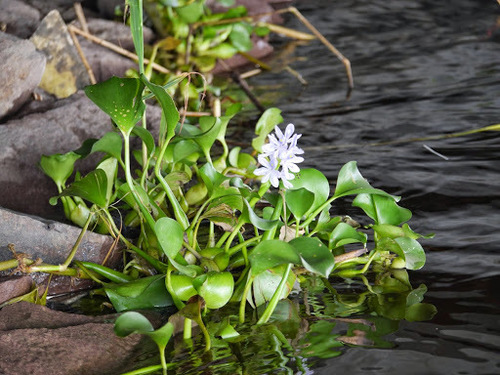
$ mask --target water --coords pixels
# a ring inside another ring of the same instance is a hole
[[[276,105],[282,109],[286,121],[293,122],[303,135],[301,141],[306,151],[307,165],[320,169],[332,180],[345,161],[356,160],[362,173],[373,185],[403,197],[401,204],[414,212],[411,227],[421,233],[436,232],[435,239],[423,241],[429,259],[423,270],[410,273],[411,284],[425,283],[428,289],[424,300],[437,306],[438,312],[431,322],[413,323],[402,321],[398,330],[385,339],[393,344],[393,349],[347,348],[340,357],[328,360],[309,373],[330,374],[337,368],[343,372],[365,374],[371,373],[384,374],[402,370],[407,374],[500,374],[500,295],[496,288],[500,279],[500,138],[497,132],[486,132],[462,137],[403,142],[415,138],[425,138],[479,128],[500,122],[500,6],[494,1],[375,1],[365,2],[315,0],[297,3],[299,10],[350,59],[353,68],[355,88],[349,101],[344,101],[347,82],[342,65],[318,41],[297,48],[295,54],[308,57],[305,61],[296,61],[292,65],[310,84],[305,88],[282,73],[269,82],[269,75],[255,79],[251,83],[280,88],[288,94]],[[291,17],[286,26],[300,28],[300,23]],[[357,212],[344,205],[339,209],[348,211],[354,218]],[[399,141],[388,145],[369,146],[369,144]],[[429,148],[444,156],[435,155]]]

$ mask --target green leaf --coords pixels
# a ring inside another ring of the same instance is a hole
[[[157,237],[162,250],[170,259],[174,259],[182,247],[183,243],[184,232],[180,224],[176,221],[170,218],[164,217],[157,220],[154,230]]]
[[[334,195],[336,198],[348,195],[354,195],[363,193],[384,195],[398,201],[400,197],[395,197],[379,189],[373,188],[361,174],[358,169],[355,161],[352,161],[345,164],[341,169],[338,176],[336,187]]]
[[[411,219],[411,211],[398,205],[392,197],[385,196],[374,194],[359,194],[354,200],[352,204],[354,206],[362,208],[367,215],[375,221],[375,224],[382,224],[399,225]]]
[[[149,157],[154,154],[155,148],[155,142],[153,137],[151,133],[146,129],[141,126],[136,125],[132,130],[132,134],[133,134],[139,137],[144,143],[145,144],[148,151],[148,157]]]
[[[281,110],[273,107],[268,109],[262,114],[257,123],[255,129],[255,133],[259,136],[252,140],[252,145],[255,150],[261,153],[262,151],[262,147],[266,141],[268,134],[272,132],[275,126],[284,121],[281,115]]]
[[[304,214],[306,216],[316,210],[320,206],[327,200],[330,193],[330,186],[328,180],[324,175],[324,174],[317,170],[312,168],[304,168],[297,177],[293,180],[291,182],[293,186],[290,190],[295,190],[303,188],[306,189],[314,194],[314,199],[309,208]]]
[[[323,244],[319,239],[311,237],[298,237],[288,243],[292,245],[300,256],[302,261],[302,265],[309,271],[320,275],[326,278],[328,278],[333,268],[335,263],[333,255],[326,245]]]
[[[121,160],[122,146],[122,138],[118,133],[114,132],[107,132],[103,137],[93,144],[91,152],[104,152],[112,156],[118,160]]]
[[[253,299],[251,295],[247,297],[248,302],[253,306],[259,306],[271,300],[281,281],[286,267],[284,264],[258,274],[254,279],[252,286]],[[287,281],[286,286],[281,294],[278,298],[280,299],[284,299],[288,296],[292,289],[296,279],[295,273],[290,272]]]
[[[113,157],[109,157],[100,162],[96,169],[101,169],[106,173],[107,183],[106,182],[107,187],[106,192],[106,207],[110,204],[111,195],[112,197],[113,188],[117,174],[118,168],[118,164],[117,159]]]
[[[143,334],[149,336],[162,350],[167,344],[174,332],[174,327],[172,323],[168,322],[163,326],[157,330],[155,330],[147,318],[143,315],[134,311],[129,311],[119,316],[115,322],[114,329],[115,334],[120,337],[125,337],[131,334]]]
[[[101,169],[96,169],[88,174],[80,180],[74,182],[59,195],[59,197],[64,196],[77,196],[93,203],[100,207],[107,207],[107,176],[105,171]]]
[[[206,307],[210,309],[218,309],[227,304],[232,296],[234,288],[234,278],[230,272],[219,272],[211,271],[206,274],[206,278],[198,289],[198,293],[205,301]]]
[[[378,242],[377,247],[383,250],[391,251],[395,253],[405,260],[406,268],[412,270],[416,270],[420,269],[424,266],[426,258],[424,249],[422,247],[416,240],[408,237],[399,237],[392,239],[385,237]]]
[[[278,221],[276,220],[267,220],[259,217],[253,210],[246,199],[243,199],[244,204],[243,206],[241,215],[239,219],[244,221],[253,225],[257,228],[263,230],[269,230],[273,228],[277,225]]]
[[[229,178],[216,171],[214,167],[210,163],[206,163],[203,167],[199,169],[199,174],[207,188],[209,197],[212,197],[215,193],[218,187],[220,187],[225,181],[229,179]]]
[[[126,0],[126,2],[130,7],[130,27],[136,53],[139,59],[138,63],[139,65],[139,72],[143,73],[144,59],[144,51],[143,28],[143,17],[142,0]]]
[[[360,242],[366,244],[367,240],[367,236],[365,233],[359,232],[356,229],[349,225],[341,222],[337,224],[332,232],[331,232],[329,240],[329,247],[332,249],[338,247],[343,246],[347,244]]]
[[[299,255],[293,246],[286,242],[278,240],[264,240],[257,245],[249,255],[249,259],[252,270],[252,275],[257,275],[267,270],[283,264],[293,263],[296,264],[300,264],[301,260]]]
[[[193,285],[193,278],[186,275],[175,275],[170,275],[171,285],[173,290],[173,294],[175,294],[180,300],[185,301],[189,300],[193,296],[197,294],[197,292]]]
[[[57,186],[62,188],[66,182],[73,172],[75,163],[81,156],[72,151],[65,154],[55,154],[48,156],[42,155],[40,162],[40,166],[44,173],[48,176],[55,182]]]
[[[204,1],[198,1],[193,2],[188,5],[182,7],[178,7],[175,9],[179,17],[185,22],[189,24],[193,23],[199,20],[204,13],[203,8]]]
[[[123,314],[119,316],[115,322],[114,331],[117,336],[121,337],[125,337],[131,334],[137,333],[142,334],[147,333],[151,333],[154,329],[149,320],[143,315],[139,313],[134,311],[130,311]]]
[[[143,278],[123,284],[107,284],[104,289],[114,308],[119,312],[129,310],[145,309],[172,306],[173,302],[172,298],[166,289],[164,279],[166,275],[157,275]]]
[[[253,44],[250,38],[250,33],[245,25],[241,23],[237,23],[233,25],[231,33],[229,34],[229,38],[231,42],[236,48],[239,52],[240,51],[246,52],[252,50]]]
[[[312,192],[304,188],[297,189],[291,190],[286,190],[285,197],[286,203],[290,211],[296,219],[300,219],[310,210],[315,198]]]
[[[129,135],[133,128],[142,117],[146,107],[142,99],[144,85],[138,78],[124,78],[112,77],[106,81],[86,87],[85,90],[86,95],[100,108],[111,117],[114,122],[123,133]]]
[[[140,78],[143,84],[147,86],[148,88],[154,95],[160,104],[162,108],[162,117],[165,122],[166,120],[166,135],[167,139],[171,139],[175,134],[175,130],[180,117],[179,113],[173,100],[171,96],[167,93],[166,89],[161,86],[152,83],[142,74]]]

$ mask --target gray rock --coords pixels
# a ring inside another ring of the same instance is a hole
[[[29,293],[31,290],[33,285],[33,281],[31,277],[27,275],[23,276],[16,276],[6,277],[0,278],[0,305],[9,300],[16,297]]]
[[[57,10],[62,14],[65,21],[69,21],[75,18],[74,6],[75,0],[52,0],[48,1],[32,0],[22,0],[27,4],[37,9],[40,13],[43,18],[51,11],[55,9]]]
[[[13,243],[16,253],[23,253],[32,260],[40,259],[45,263],[55,265],[61,264],[65,261],[81,232],[81,228],[36,217],[20,214],[0,207],[0,261],[12,260],[14,255],[8,245]],[[84,236],[74,259],[93,262],[101,264],[110,253],[105,265],[114,268],[119,266],[121,258],[121,250],[113,247],[113,238],[88,231]],[[49,294],[57,294],[89,288],[92,284],[87,280],[73,281],[68,277],[60,276],[51,280],[49,287]],[[30,274],[37,285],[44,284],[49,275],[41,273]]]
[[[40,25],[30,39],[35,45],[38,50],[43,51],[47,58],[47,62],[44,74],[40,83],[40,87],[59,98],[66,98],[90,83],[90,78],[72,40],[65,23],[57,10],[53,10],[43,19]]]
[[[116,374],[124,372],[131,362],[137,357],[138,345],[141,341],[141,335],[132,335],[122,339],[113,333],[113,323],[104,323],[102,318],[85,317],[76,315],[53,311],[41,306],[24,303],[20,303],[12,306],[8,306],[0,311],[0,321],[12,322],[0,331],[0,374],[19,375],[43,375],[47,374],[58,375],[78,374],[82,375],[91,374]],[[35,323],[35,327],[31,327],[26,322]]]
[[[109,117],[92,102],[81,91],[69,98],[56,102],[56,107],[43,113],[35,113],[20,119],[10,121],[0,126],[0,185],[2,189],[0,196],[0,206],[20,212],[60,220],[62,216],[62,206],[51,206],[47,201],[57,193],[55,185],[41,170],[38,166],[41,156],[67,152],[79,148],[84,141],[89,138],[99,138],[109,131],[114,130]],[[149,127],[158,129],[161,112],[155,107],[148,107],[148,119]],[[84,174],[95,168],[98,160],[94,158],[89,158],[77,162],[77,169]]]
[[[23,39],[29,38],[38,26],[41,17],[39,11],[23,2],[18,0],[0,0],[0,9],[3,9],[0,13],[0,24],[5,25],[6,31],[8,33]]]
[[[5,33],[0,33],[0,82],[2,82],[2,90],[0,90],[0,119],[14,112],[24,103],[29,99],[33,91],[39,84],[43,74],[46,62],[45,56],[35,50],[35,46],[30,42]]]

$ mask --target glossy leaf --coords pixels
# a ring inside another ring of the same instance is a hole
[[[106,207],[111,203],[110,200],[112,195],[114,183],[117,175],[118,167],[118,162],[116,158],[110,157],[100,162],[97,168],[103,170],[106,174],[107,181],[106,186],[107,184],[106,195]]]
[[[176,12],[181,19],[188,24],[194,23],[194,22],[198,21],[203,14],[204,13],[203,8],[204,1],[196,0],[185,6],[179,7],[176,8]]]
[[[320,206],[327,200],[330,193],[330,185],[327,178],[324,175],[324,174],[317,170],[312,168],[303,168],[297,177],[293,180],[291,182],[293,186],[291,189],[292,190],[304,188],[313,193],[314,195],[314,200],[311,205],[310,209],[305,213],[306,216],[315,210]]]
[[[365,233],[359,232],[356,229],[349,225],[341,222],[335,226],[335,229],[331,232],[329,240],[329,247],[332,249],[338,247],[343,246],[347,244],[360,242],[366,244],[367,240],[367,236]]]
[[[255,129],[255,133],[259,136],[252,140],[252,145],[255,150],[262,153],[262,147],[266,141],[268,134],[274,130],[275,126],[284,121],[281,115],[281,110],[277,108],[269,108],[262,114],[257,123]]]
[[[306,213],[306,212],[310,211],[315,198],[314,193],[304,188],[298,188],[300,189],[286,190],[285,197],[286,203],[290,211],[296,219],[301,219]]]
[[[166,217],[162,217],[156,221],[154,230],[161,248],[163,251],[169,258],[174,259],[182,247],[184,238],[184,232],[181,226],[178,222],[173,219]]]
[[[74,182],[59,195],[59,197],[64,196],[76,196],[93,203],[100,207],[107,207],[107,176],[105,171],[101,169],[96,169],[88,174],[80,180]]]
[[[40,162],[40,166],[45,174],[51,178],[55,182],[57,186],[62,188],[66,182],[73,172],[75,162],[81,157],[76,153],[72,151],[65,154],[42,155]]]
[[[114,308],[119,312],[129,310],[143,309],[165,307],[173,305],[173,300],[167,291],[165,286],[164,275],[156,275],[149,277],[143,278],[123,284],[107,284],[104,289]]]
[[[149,336],[157,344],[159,348],[164,349],[174,332],[174,327],[172,323],[168,322],[159,329],[155,330],[148,319],[143,315],[134,311],[126,312],[118,317],[115,322],[114,329],[115,334],[120,337],[125,337],[131,334],[143,334]]]
[[[239,219],[244,221],[253,225],[257,228],[263,230],[268,230],[272,229],[277,225],[278,221],[276,220],[267,220],[260,217],[256,214],[250,206],[247,200],[243,199],[244,204],[243,206],[241,215]]]
[[[107,132],[103,137],[93,144],[91,152],[104,152],[112,156],[118,160],[121,160],[122,148],[122,138],[118,133],[114,132]]]
[[[229,179],[229,178],[216,171],[214,167],[208,163],[203,166],[203,167],[199,169],[199,174],[204,183],[207,187],[209,196],[212,197],[214,194],[217,188],[221,186],[223,182]]]
[[[167,93],[166,89],[161,86],[152,83],[142,74],[140,78],[144,85],[154,94],[160,105],[162,109],[162,117],[166,124],[166,135],[167,139],[171,139],[175,134],[175,130],[180,117],[179,113],[173,100],[171,96]]]
[[[361,174],[358,169],[355,161],[352,161],[345,164],[340,170],[337,181],[334,195],[336,198],[348,195],[354,195],[363,193],[385,195],[383,196],[392,197],[395,201],[399,200],[399,197],[394,197],[382,190],[373,188],[365,178]]]
[[[392,197],[385,196],[374,194],[359,194],[354,200],[352,204],[354,206],[362,208],[367,215],[375,221],[375,224],[382,224],[399,225],[411,219],[411,211],[398,205]]]
[[[300,257],[302,261],[302,264],[308,271],[322,276],[328,278],[333,268],[335,263],[333,255],[326,245],[323,244],[319,239],[310,237],[299,237],[290,241],[289,244],[293,246]]]
[[[206,274],[206,278],[198,289],[198,293],[205,301],[206,307],[210,309],[218,309],[227,304],[232,296],[234,288],[234,280],[233,275],[229,272],[219,272],[211,271]]]
[[[114,122],[123,133],[129,135],[133,128],[142,117],[146,108],[142,98],[144,85],[138,78],[124,78],[112,77],[106,81],[86,87],[85,90],[86,95],[100,108],[111,117]]]
[[[136,125],[132,130],[132,134],[133,134],[137,136],[143,141],[146,146],[148,153],[148,157],[152,155],[154,153],[155,149],[155,142],[153,137],[151,133],[146,129],[141,126]]]
[[[173,294],[175,294],[180,300],[185,301],[190,300],[188,299],[197,294],[197,292],[193,285],[193,278],[185,275],[175,275],[170,275],[171,285],[173,290]]]
[[[387,238],[383,238],[378,242],[377,247],[383,250],[387,250],[393,252],[398,255],[405,260],[405,264],[407,269],[413,270],[417,270],[423,267],[426,259],[425,252],[421,245],[415,240],[411,238],[407,237],[398,237],[393,239]]]
[[[301,264],[301,259],[295,248],[293,246],[286,242],[278,240],[264,240],[257,245],[249,255],[249,259],[252,271],[252,275],[257,275],[267,270],[283,264],[293,263],[294,264]]]
[[[282,265],[265,271],[257,275],[254,279],[252,286],[252,292],[253,296],[248,296],[247,300],[253,306],[260,306],[270,301],[278,287],[283,277],[286,266]],[[296,278],[294,273],[290,271],[285,288],[279,297],[279,299],[283,299],[287,297],[291,291],[295,282]]]

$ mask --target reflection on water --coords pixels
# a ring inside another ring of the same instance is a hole
[[[408,273],[404,270],[384,271],[374,274],[354,279],[337,279],[325,280],[319,277],[308,278],[302,285],[302,291],[289,299],[280,302],[269,323],[258,327],[251,324],[236,325],[238,335],[222,339],[224,328],[237,321],[237,306],[230,306],[209,315],[207,327],[212,337],[212,349],[208,352],[204,351],[205,344],[201,335],[196,335],[192,342],[178,339],[166,357],[171,364],[170,373],[185,374],[305,374],[328,365],[329,361],[337,361],[352,348],[379,349],[396,348],[398,344],[391,336],[397,333],[403,321],[413,322],[429,320],[436,314],[436,307],[423,301],[427,288],[422,283],[414,289],[410,283]],[[139,367],[153,364],[159,360],[157,356],[144,356],[134,367]],[[262,309],[254,312],[253,323],[257,321]]]

